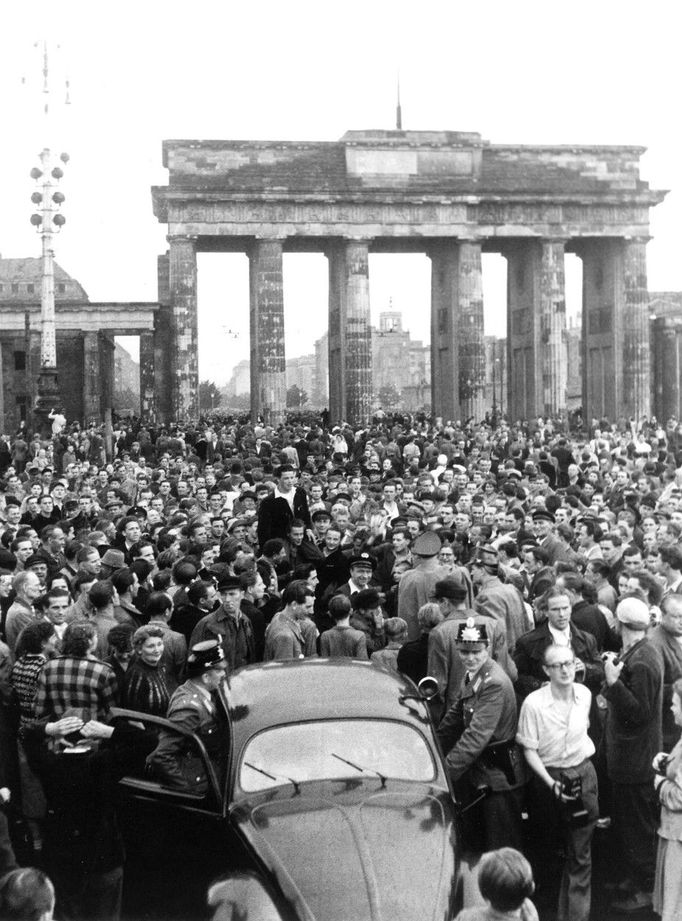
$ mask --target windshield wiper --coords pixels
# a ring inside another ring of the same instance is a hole
[[[289,777],[274,775],[267,771],[249,762],[244,762],[244,765],[265,776],[274,781],[281,780],[287,780],[294,788],[296,794],[300,794],[300,782],[297,781]]]
[[[381,787],[385,789],[387,777],[375,769],[371,768],[365,768],[337,754],[332,752],[331,756],[339,760],[362,773],[372,773],[377,775],[381,781]]]

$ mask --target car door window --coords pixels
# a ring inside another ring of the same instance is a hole
[[[195,735],[182,730],[168,720],[132,711],[114,709],[113,714],[115,722],[122,721],[153,731],[158,739],[155,748],[147,755],[130,761],[125,766],[125,774],[122,783],[147,793],[166,793],[214,804],[220,801],[219,766],[213,763],[200,739]]]

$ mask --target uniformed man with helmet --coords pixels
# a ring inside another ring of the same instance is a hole
[[[517,723],[517,704],[512,682],[501,666],[490,657],[489,639],[486,626],[470,618],[459,625],[456,644],[466,671],[457,700],[444,716],[437,731],[458,801],[463,808],[463,830],[465,847],[477,851],[509,846],[522,849],[521,802],[525,773],[523,758],[515,739]]]
[[[195,733],[202,741],[215,768],[219,771],[226,752],[227,724],[220,702],[215,693],[225,677],[227,662],[223,648],[217,640],[207,640],[193,645],[187,660],[187,680],[172,694],[166,718],[181,729]],[[177,789],[190,789],[195,793],[206,792],[208,785],[205,768],[198,752],[185,735],[162,729],[157,747],[149,757],[148,762],[154,774],[164,785]]]

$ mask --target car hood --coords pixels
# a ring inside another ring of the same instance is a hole
[[[259,795],[232,808],[232,819],[242,836],[275,879],[300,918],[309,921],[405,921],[444,921],[454,914],[456,881],[454,807],[448,792],[413,784],[377,789],[377,784],[356,780],[332,784],[302,784],[298,793],[287,787]]]

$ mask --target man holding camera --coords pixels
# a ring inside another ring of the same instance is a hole
[[[604,737],[608,775],[612,785],[612,807],[613,829],[624,859],[622,897],[610,906],[618,912],[631,913],[651,907],[655,867],[656,832],[658,823],[657,802],[654,790],[652,760],[662,747],[662,713],[663,665],[659,651],[646,639],[651,617],[648,606],[637,597],[624,596],[616,608],[617,625],[622,641],[622,650],[618,658],[612,653],[605,653],[605,685],[603,694],[608,706]]]
[[[597,776],[590,759],[596,749],[588,734],[589,718],[592,696],[588,688],[575,681],[576,657],[571,646],[551,644],[544,651],[543,668],[550,682],[530,694],[522,703],[516,740],[523,748],[525,758],[531,770],[531,801],[540,827],[553,815],[562,833],[566,857],[560,889],[557,921],[588,921],[590,914],[591,892],[591,840],[598,816]]]

